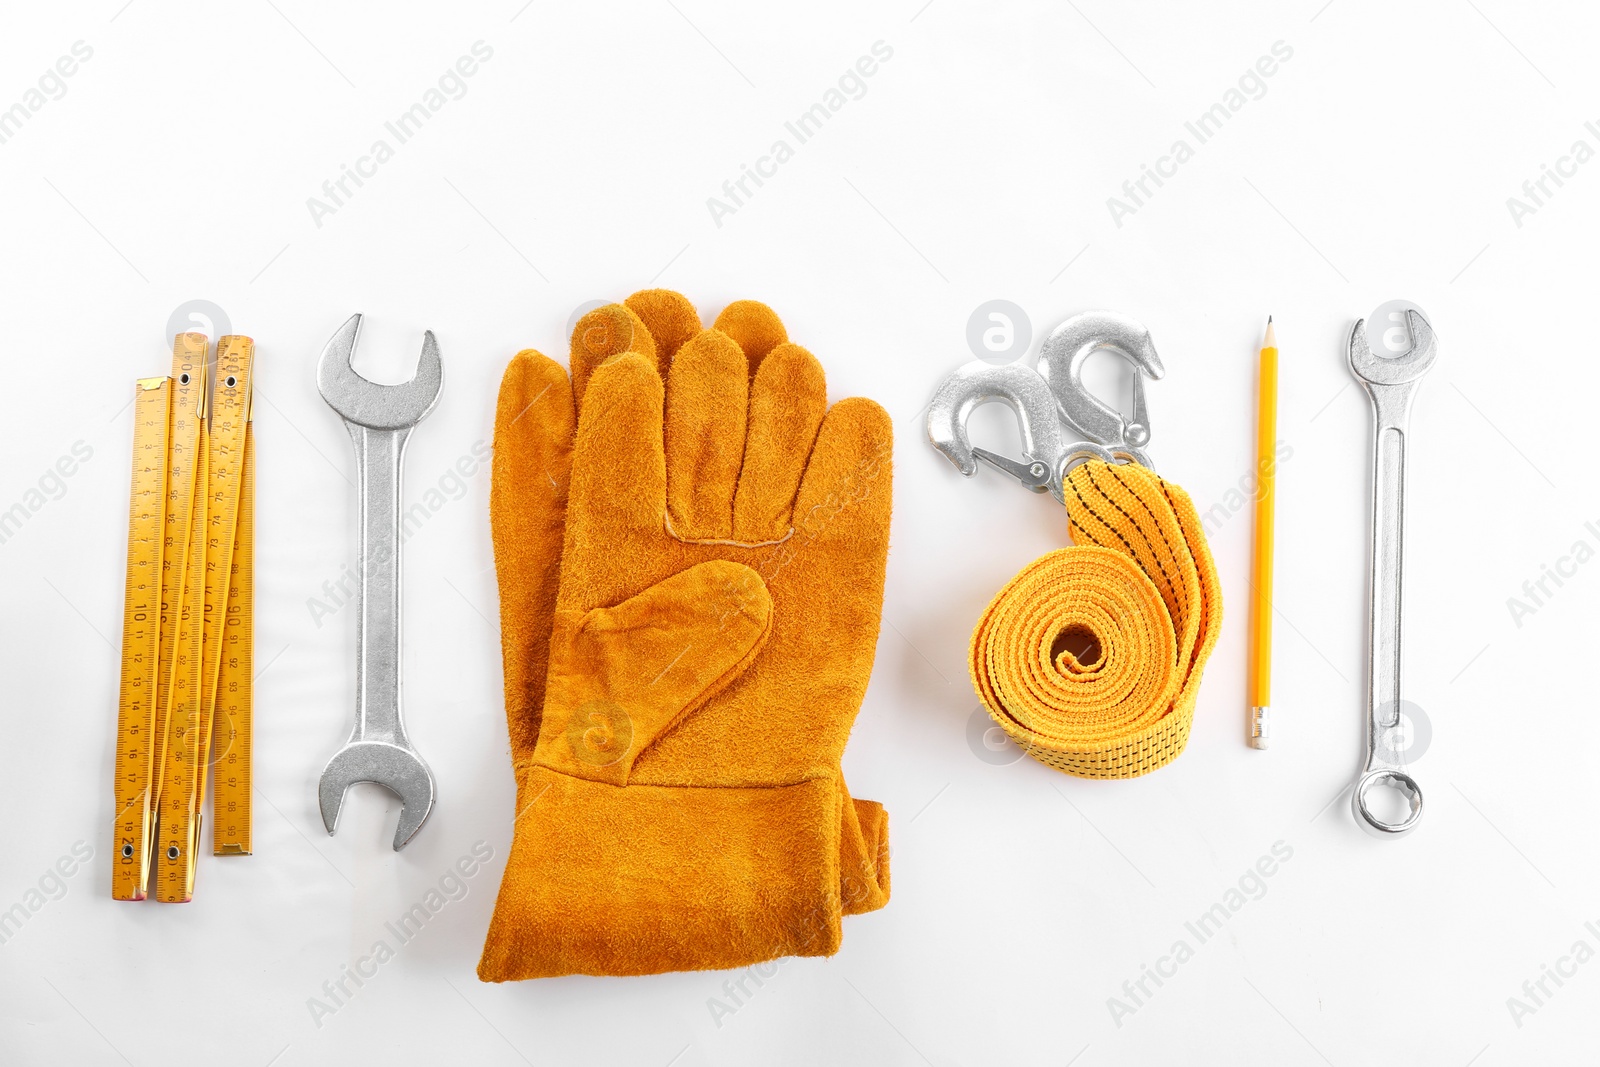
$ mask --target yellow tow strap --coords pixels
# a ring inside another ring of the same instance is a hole
[[[1031,757],[1068,774],[1092,778],[1132,778],[1159,768],[1179,755],[1187,743],[1203,667],[1219,635],[1222,610],[1220,585],[1195,507],[1185,492],[1141,466],[1090,461],[1071,470],[1064,483],[1072,547],[1049,552],[1025,568],[996,595],[973,631],[969,663],[974,685],[990,715]]]

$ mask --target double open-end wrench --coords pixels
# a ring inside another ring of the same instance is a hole
[[[1374,414],[1372,497],[1372,534],[1369,587],[1368,718],[1366,765],[1353,790],[1352,805],[1357,823],[1377,837],[1401,836],[1415,828],[1422,814],[1422,790],[1404,767],[1400,754],[1405,751],[1401,713],[1402,596],[1407,457],[1409,450],[1409,418],[1417,386],[1436,358],[1436,337],[1429,323],[1413,309],[1405,312],[1411,343],[1408,351],[1392,359],[1374,354],[1366,338],[1364,319],[1356,323],[1350,335],[1348,350],[1351,370],[1369,394]],[[1388,821],[1371,809],[1368,796],[1376,787],[1396,790],[1408,803],[1406,814],[1397,821]]]
[[[357,373],[351,363],[363,316],[353,315],[323,349],[318,368],[318,385],[325,402],[342,417],[355,445],[359,510],[360,574],[357,634],[357,688],[355,726],[348,742],[328,762],[319,781],[319,806],[328,834],[334,834],[346,789],[356,782],[373,782],[389,789],[403,800],[392,847],[399,851],[421,827],[434,804],[435,788],[431,770],[411,746],[404,727],[401,708],[400,623],[401,486],[404,451],[412,429],[434,408],[442,388],[442,367],[434,335],[426,331],[417,371],[410,382],[394,386],[375,385]]]

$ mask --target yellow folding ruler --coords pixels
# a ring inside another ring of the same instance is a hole
[[[159,747],[158,714],[160,691],[158,672],[164,580],[163,571],[168,458],[173,378],[141,378],[136,384],[132,482],[114,792],[116,808],[113,848],[113,897],[120,900],[144,899],[148,874],[152,803],[150,783],[155,751]]]
[[[175,337],[171,378],[140,380],[135,391],[135,437],[116,776],[113,897],[126,900],[145,899],[153,861],[159,902],[191,900],[214,722],[220,721],[214,850],[219,854],[250,853],[251,644],[253,576],[253,443],[250,428],[250,385],[254,343],[247,337],[223,337],[213,366],[208,366],[208,339],[199,333]],[[152,597],[159,588],[159,611],[152,611]]]

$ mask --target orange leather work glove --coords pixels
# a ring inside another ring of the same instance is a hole
[[[822,369],[763,305],[741,301],[704,332],[683,298],[654,290],[593,313],[575,330],[572,386],[552,361],[523,352],[507,372],[497,420],[493,520],[502,598],[508,713],[519,790],[513,844],[478,974],[485,980],[734,967],[787,955],[828,955],[840,946],[840,915],[880,908],[888,897],[886,817],[879,805],[850,798],[838,765],[870,674],[880,615],[889,518],[891,429],[885,412],[867,399],[844,400],[828,411]],[[560,551],[562,473],[570,462],[571,484]],[[607,328],[585,338],[585,322],[594,317]],[[559,584],[549,611],[558,554]]]
[[[499,393],[494,440],[490,510],[500,599],[505,700],[514,766],[520,768],[530,759],[537,737],[544,694],[550,632],[555,608],[577,408],[594,369],[618,353],[637,352],[665,371],[679,344],[702,330],[698,314],[686,297],[666,289],[637,292],[624,303],[607,305],[587,312],[574,326],[570,349],[571,378],[561,364],[531,348],[519,352],[507,367]]]

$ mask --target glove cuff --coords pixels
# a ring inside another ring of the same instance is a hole
[[[484,982],[575,974],[634,975],[683,970],[736,968],[785,956],[827,956],[839,949],[841,915],[880,908],[888,897],[886,817],[880,805],[851,800],[839,775],[782,786],[750,787],[615,785],[574,777],[535,764],[524,771],[512,846],[478,972]]]
[[[849,797],[841,776],[837,783],[844,798],[841,813],[840,883],[839,892],[844,915],[867,913],[884,907],[890,896],[890,873],[887,811],[877,802]]]

